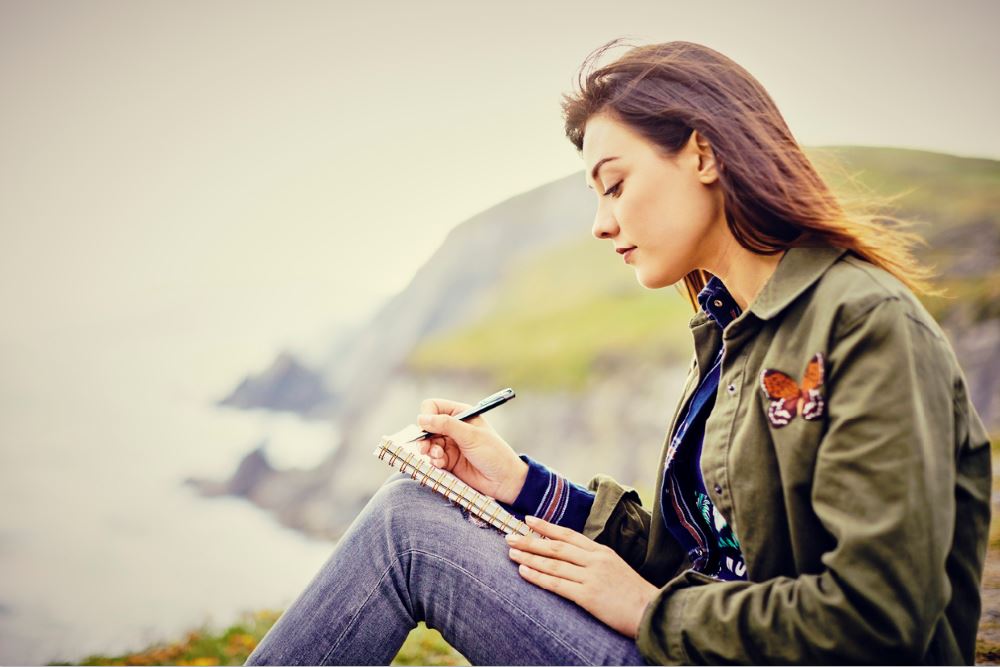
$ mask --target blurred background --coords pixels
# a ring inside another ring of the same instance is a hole
[[[747,68],[769,90],[797,139],[835,186],[834,164],[881,194],[910,190],[893,213],[920,221],[931,246],[924,253],[956,298],[924,300],[951,338],[990,433],[1000,432],[1000,144],[997,130],[1000,5],[990,2],[693,3],[672,1],[507,3],[165,2],[0,0],[0,663],[94,662],[239,664],[272,617],[294,599],[328,557],[335,541],[391,470],[371,454],[380,437],[414,421],[422,399],[435,396],[470,402],[511,385],[518,398],[487,416],[509,443],[584,485],[599,471],[632,485],[651,503],[656,458],[690,358],[689,308],[676,289],[646,290],[607,244],[590,236],[596,201],[585,185],[581,159],[563,134],[559,105],[586,54],[616,36],[640,43],[687,39],[715,48]],[[988,573],[980,661],[995,660],[997,576]],[[462,660],[446,651],[423,662]]]

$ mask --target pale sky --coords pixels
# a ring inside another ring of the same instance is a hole
[[[741,63],[767,87],[801,145],[888,145],[1000,159],[998,86],[1000,4],[993,2],[490,2],[71,1],[1,0],[0,5],[0,293],[0,357],[28,337],[161,328],[169,321],[197,336],[230,329],[254,331],[260,351],[301,339],[332,320],[356,318],[402,287],[456,224],[504,199],[581,169],[582,163],[563,133],[558,102],[588,52],[615,36],[642,43],[679,39],[707,44]],[[590,219],[581,221],[581,234],[589,234]]]

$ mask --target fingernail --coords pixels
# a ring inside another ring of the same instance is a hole
[[[535,517],[531,515],[527,515],[525,518],[527,523],[532,524],[536,523],[537,521],[536,517]]]
[[[507,534],[505,538],[508,542],[513,543],[517,540],[518,536],[512,533],[508,534]]]
[[[420,425],[426,424],[430,422],[430,416],[425,414],[418,414],[418,424],[422,424]]]

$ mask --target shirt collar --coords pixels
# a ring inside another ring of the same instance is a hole
[[[719,328],[723,329],[742,312],[735,300],[723,283],[718,277],[713,275],[697,296],[703,312],[716,323]]]

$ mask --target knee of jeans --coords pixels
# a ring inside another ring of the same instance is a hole
[[[389,513],[395,508],[405,508],[405,514],[412,519],[415,513],[426,512],[433,517],[443,510],[458,512],[470,523],[480,528],[488,529],[493,527],[490,523],[477,517],[466,508],[423,485],[408,474],[398,472],[389,476],[377,492],[378,501]]]
[[[388,477],[377,490],[371,501],[376,512],[390,520],[398,515],[410,523],[414,523],[423,516],[431,518],[440,512],[442,504],[448,502],[446,498],[426,487],[406,473],[396,473]]]

